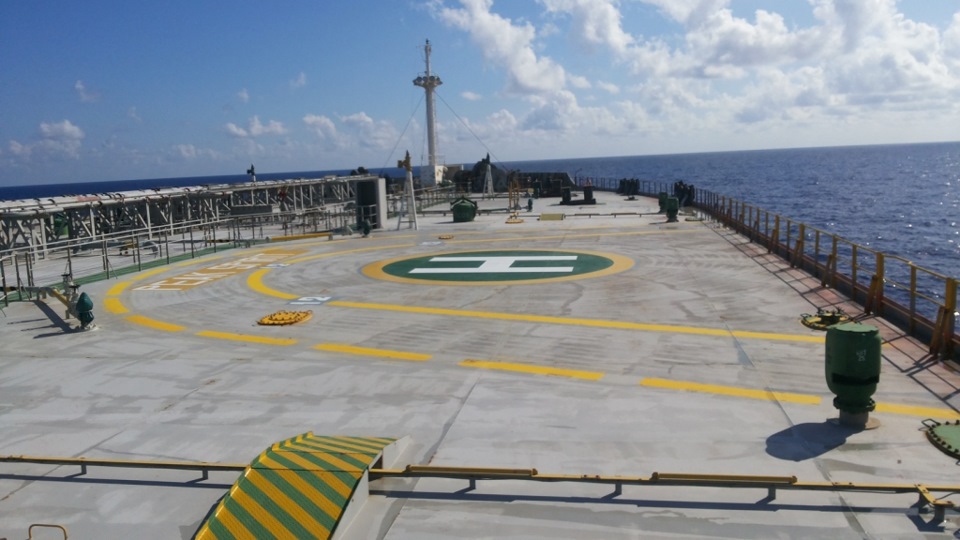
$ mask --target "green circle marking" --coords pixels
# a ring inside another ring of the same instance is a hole
[[[370,264],[361,269],[364,274],[372,278],[404,283],[450,285],[526,284],[565,281],[604,276],[624,271],[633,266],[633,261],[627,257],[605,253],[577,250],[513,250],[464,251],[435,253],[428,255],[399,257]]]

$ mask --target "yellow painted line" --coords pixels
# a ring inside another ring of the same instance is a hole
[[[252,272],[247,279],[247,286],[251,289],[262,294],[286,300],[294,300],[301,297],[300,296],[287,293],[271,288],[263,283],[263,278],[271,269],[265,268]],[[413,247],[415,244],[394,244],[386,246],[379,246],[332,252],[297,258],[286,261],[288,264],[292,264],[302,262],[339,255],[388,249]]]
[[[599,380],[605,375],[601,372],[596,372],[559,368],[512,363],[508,363],[487,361],[467,359],[461,362],[459,366],[505,371],[554,376],[587,380]]]
[[[139,274],[135,276],[130,278],[130,281],[133,282],[139,281],[153,276],[164,272],[170,270],[170,265],[161,267],[146,271]]]
[[[275,338],[260,336],[211,331],[201,331],[194,334],[201,337],[207,337],[219,339],[246,342],[273,345],[293,345],[297,343],[297,339],[279,338]]]
[[[197,264],[205,264],[211,261],[222,259],[227,256],[224,254],[219,254],[215,255],[211,254],[212,255],[198,257],[175,263],[174,263],[169,266],[174,267],[183,267],[192,265]]]
[[[121,302],[118,298],[109,297],[104,299],[104,306],[107,312],[115,314],[125,314],[130,312]]]
[[[640,381],[640,386],[674,390],[679,390],[763,400],[813,405],[821,404],[821,397],[812,395],[751,389],[727,386],[699,383],[687,381],[678,381],[656,378],[646,378]]]
[[[390,249],[397,249],[415,247],[415,244],[410,243],[406,244],[393,244],[381,246],[376,246],[324,253],[296,258],[285,261],[289,264],[291,264],[330,257],[355,253],[378,251]]]
[[[265,268],[252,272],[247,279],[247,286],[251,289],[262,294],[288,300],[294,300],[300,297],[299,296],[286,293],[273,289],[265,285],[262,280],[263,276],[267,274],[271,269]]]
[[[951,409],[941,408],[934,408],[918,406],[889,404],[887,403],[877,403],[875,412],[889,413],[927,418],[931,418],[935,420],[960,420],[960,413]]]
[[[457,240],[445,241],[449,244],[464,244],[506,242],[517,241],[521,239],[538,241],[545,240],[566,240],[580,238],[589,238],[619,236],[637,236],[667,234],[675,234],[695,232],[702,232],[711,230],[701,227],[692,227],[681,229],[661,229],[649,231],[631,231],[611,233],[592,233],[557,235],[545,235],[543,236],[535,235],[531,237],[509,237],[485,239]],[[576,251],[575,248],[570,251]]]
[[[117,296],[121,294],[128,286],[132,284],[131,280],[130,281],[122,282],[116,284],[107,291],[107,296]]]
[[[519,314],[411,306],[343,301],[338,300],[325,303],[330,306],[410,313],[512,321],[617,329],[727,337],[817,343],[823,343],[825,338],[819,335],[787,334],[739,331],[672,325],[651,324],[595,319],[569,318],[565,317]]]
[[[142,280],[157,274],[170,270],[171,266],[166,266],[143,272],[135,277],[131,277],[129,281],[121,282],[116,284],[107,291],[107,296],[118,296],[128,288],[132,284],[137,281]]]
[[[174,332],[182,331],[186,329],[186,327],[165,322],[138,315],[132,315],[127,317],[127,321],[137,324],[159,330]]]
[[[319,344],[312,347],[315,349],[330,352],[358,355],[390,358],[399,360],[420,361],[426,361],[431,359],[433,355],[401,351],[352,346],[341,344]]]

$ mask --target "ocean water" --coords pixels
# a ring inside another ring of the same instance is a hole
[[[569,172],[572,176],[598,178],[634,178],[672,183],[677,180],[731,197],[842,237],[861,245],[910,260],[919,266],[953,277],[960,277],[960,142],[944,143],[771,150],[756,151],[535,161],[508,164],[524,171],[548,170]]]
[[[885,253],[901,256],[927,269],[960,278],[960,142],[946,143],[793,149],[647,156],[563,159],[504,163],[497,166],[524,171],[568,172],[572,177],[621,179],[628,178],[668,182],[679,180],[724,195],[730,196]],[[0,200],[37,198],[74,194],[100,193],[168,187],[245,182],[246,174],[233,175],[26,186],[0,187]],[[324,176],[328,174],[348,174],[349,169],[258,174],[260,180]],[[371,172],[403,177],[399,168]]]

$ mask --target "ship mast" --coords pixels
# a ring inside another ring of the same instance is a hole
[[[424,187],[437,185],[438,177],[443,173],[438,174],[438,170],[435,129],[435,109],[433,97],[434,89],[442,84],[439,77],[431,73],[430,59],[431,47],[429,40],[426,40],[425,50],[426,64],[426,72],[414,79],[413,84],[424,89],[426,96],[426,113],[429,169],[426,175],[421,172],[421,182]]]

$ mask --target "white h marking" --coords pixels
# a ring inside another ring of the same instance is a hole
[[[574,267],[570,266],[560,267],[512,267],[513,263],[519,261],[569,261],[576,260],[578,256],[495,256],[491,257],[433,257],[429,262],[483,262],[479,267],[427,268],[416,268],[411,270],[409,274],[447,274],[470,273],[568,273],[573,271]]]

